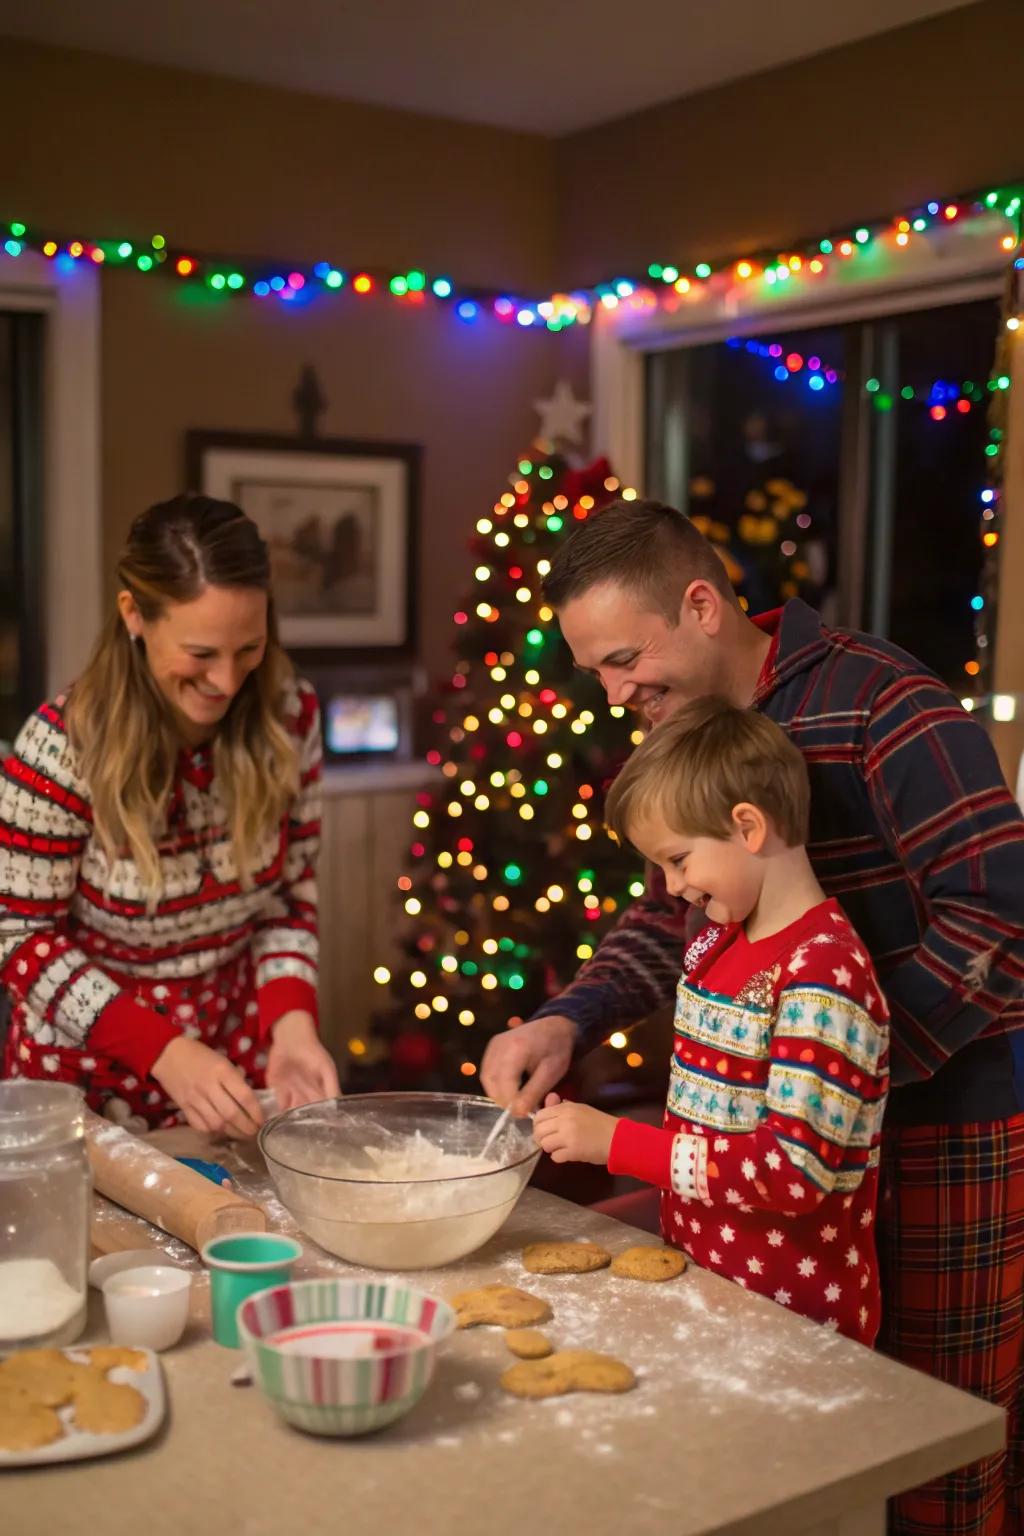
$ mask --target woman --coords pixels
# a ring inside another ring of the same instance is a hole
[[[316,858],[320,761],[319,717],[314,693],[295,677],[276,635],[267,550],[253,522],[231,503],[190,495],[154,506],[135,520],[117,571],[118,601],[87,666],[66,696],[41,707],[23,727],[0,781],[0,980],[14,1003],[2,1074],[79,1083],[92,1109],[139,1129],[185,1121],[208,1134],[252,1135],[263,1118],[254,1090],[266,1082],[283,1108],[338,1093],[337,1071],[316,1033]]]

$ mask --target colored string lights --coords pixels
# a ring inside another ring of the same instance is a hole
[[[1022,192],[1015,186],[933,201],[898,216],[800,243],[787,253],[765,252],[692,265],[652,262],[642,276],[625,276],[587,288],[529,298],[462,284],[448,275],[430,275],[422,268],[396,273],[329,262],[238,261],[173,247],[162,233],[141,239],[69,236],[32,229],[20,219],[10,223],[1,250],[14,260],[30,249],[61,263],[130,267],[142,273],[163,271],[182,283],[225,299],[244,294],[262,301],[301,305],[320,294],[368,299],[380,294],[411,307],[437,303],[449,306],[454,317],[466,325],[487,318],[514,328],[554,331],[589,322],[597,306],[611,311],[623,305],[651,306],[760,284],[769,291],[794,282],[811,282],[832,269],[854,263],[882,247],[899,251],[936,233],[986,217],[999,220],[998,249],[1011,257],[1021,245]]]

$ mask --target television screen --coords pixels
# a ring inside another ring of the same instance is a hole
[[[337,756],[359,754],[395,753],[400,747],[400,724],[398,703],[394,695],[336,694],[327,700],[325,715],[325,744],[329,754]]]

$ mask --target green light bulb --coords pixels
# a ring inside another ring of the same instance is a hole
[[[532,628],[527,632],[526,639],[531,646],[540,646],[543,642],[544,637],[542,631],[536,628]]]

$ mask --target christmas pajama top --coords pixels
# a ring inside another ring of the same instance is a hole
[[[41,707],[25,724],[0,774],[0,982],[14,1003],[2,1075],[77,1082],[93,1108],[125,1123],[167,1124],[176,1111],[148,1072],[168,1042],[184,1033],[221,1051],[259,1087],[271,1030],[282,1014],[298,1008],[316,1015],[317,939],[315,864],[319,838],[320,726],[316,696],[308,684],[295,683],[287,701],[288,724],[299,742],[300,790],[282,820],[263,837],[247,890],[239,880],[209,746],[180,753],[159,852],[163,886],[156,908],[148,909],[137,866],[129,856],[109,862],[94,832],[89,790],[76,771],[64,724],[63,699]]]
[[[781,931],[751,944],[739,925],[707,927],[690,947],[678,987],[668,1101],[662,1128],[621,1119],[613,1137],[609,1168],[661,1187],[662,1235],[703,1266],[868,1345],[874,1342],[880,1319],[880,1288],[873,1230],[877,1198],[879,1147],[888,1076],[888,1009],[866,951],[835,900],[827,900]]]

